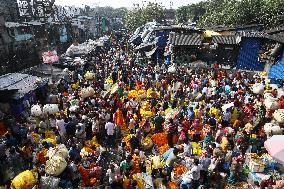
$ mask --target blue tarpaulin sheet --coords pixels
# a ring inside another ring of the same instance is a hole
[[[166,46],[167,42],[167,40],[165,32],[160,32],[157,34],[158,38],[158,46],[161,47]]]
[[[268,74],[269,79],[277,79],[284,80],[284,52],[283,54],[279,61],[275,64],[271,66]]]
[[[240,50],[236,66],[237,69],[248,70],[259,71],[263,71],[265,65],[258,60],[258,54],[261,47],[261,40],[257,38],[243,38],[241,42]]]

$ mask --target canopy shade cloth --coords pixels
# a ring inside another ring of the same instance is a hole
[[[274,135],[266,141],[265,141],[264,145],[269,154],[278,162],[282,164],[284,164],[284,135]]]
[[[201,35],[205,38],[210,38],[214,36],[220,36],[221,34],[217,32],[211,30],[207,30]]]
[[[151,57],[156,51],[158,48],[159,47],[154,47],[151,51],[147,52],[145,52],[145,53],[147,57]]]
[[[240,43],[241,39],[240,37],[232,35],[223,36],[219,35],[216,35],[212,36],[212,42],[219,44],[234,45],[236,45]]]
[[[174,33],[170,33],[168,41],[168,43],[173,45],[176,46],[198,46],[202,44],[202,40],[200,35],[198,34],[184,34]]]

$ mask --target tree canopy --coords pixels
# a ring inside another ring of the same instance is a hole
[[[95,14],[102,16],[100,17],[115,18],[120,18],[124,19],[127,13],[127,9],[123,7],[119,8],[115,8],[108,6],[104,7],[98,7],[91,9],[92,10],[88,12],[92,14],[92,16]]]
[[[187,21],[187,20],[196,21],[200,27],[208,26],[207,27],[220,25],[231,26],[239,26],[251,24],[263,24],[266,28],[270,28],[280,26],[284,24],[284,0],[207,0],[201,2],[178,8],[176,17],[179,23],[183,23]]]
[[[163,22],[163,21],[165,17],[163,8],[160,4],[156,3],[149,2],[146,6],[142,5],[138,5],[132,10],[128,11],[127,15],[126,16],[126,24],[127,28],[131,31],[134,31],[135,29],[148,22],[150,22],[154,20],[158,22]]]

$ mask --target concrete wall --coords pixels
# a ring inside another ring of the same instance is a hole
[[[4,17],[5,21],[17,21],[19,18],[18,7],[17,0],[0,0],[0,15],[2,15]]]

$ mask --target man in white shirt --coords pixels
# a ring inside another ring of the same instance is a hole
[[[112,147],[114,144],[115,139],[114,132],[114,127],[115,127],[114,123],[113,123],[109,121],[108,121],[105,126],[105,128],[107,131],[107,145]]]
[[[224,113],[223,111],[223,118],[222,116],[223,124],[223,125],[227,127],[230,122],[231,118],[231,109],[229,108],[228,107]]]
[[[56,119],[56,127],[59,132],[60,135],[62,140],[64,141],[65,139],[66,134],[65,123],[64,119],[63,119],[59,117]]]
[[[109,168],[106,173],[107,178],[108,176],[110,186],[113,188],[115,188],[116,184],[117,185],[121,178],[120,170],[119,166],[115,164],[111,164],[109,167]]]
[[[191,184],[193,189],[197,189],[199,185],[200,174],[201,166],[199,164],[199,160],[197,159],[195,159],[194,162],[192,169],[184,175],[183,180],[183,181],[188,183],[189,182],[191,181]]]
[[[167,172],[168,176],[170,176],[173,169],[174,165],[175,164],[177,160],[177,156],[179,151],[178,149],[174,148],[174,150],[170,153],[166,159],[165,164],[166,164]]]
[[[85,140],[86,136],[85,128],[82,126],[84,124],[79,124],[81,125],[78,125],[75,133],[78,140],[78,141],[83,142]]]
[[[204,88],[203,86],[202,93],[203,94],[207,94],[208,92],[208,87],[206,85]]]
[[[183,155],[186,157],[190,157],[191,155],[192,149],[192,145],[190,141],[187,142],[186,141],[183,145],[183,149],[184,149]]]
[[[130,107],[134,110],[136,110],[136,109],[138,105],[138,104],[135,98],[134,98],[130,100],[129,103]]]

